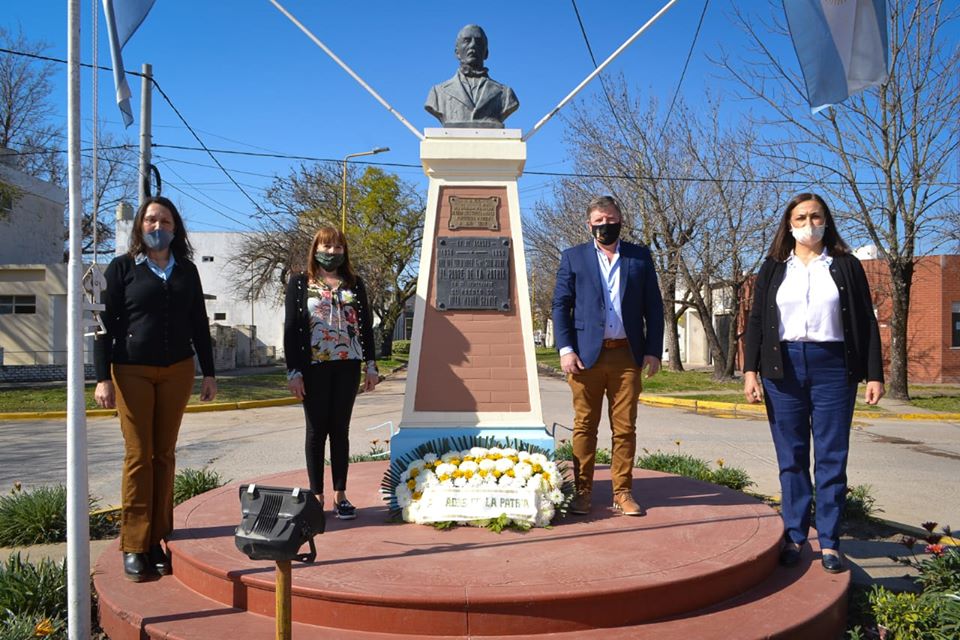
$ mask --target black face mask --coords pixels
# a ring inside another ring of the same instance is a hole
[[[618,239],[620,235],[622,225],[619,223],[610,223],[595,225],[591,225],[591,231],[594,238],[602,245],[609,245],[615,243]]]

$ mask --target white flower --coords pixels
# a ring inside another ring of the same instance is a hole
[[[479,469],[490,472],[496,468],[496,461],[488,458],[485,458],[479,462]]]
[[[411,471],[407,470],[403,472],[402,472],[400,476],[400,484],[405,484],[408,479],[409,481],[410,477],[410,472]]]
[[[477,474],[474,474],[469,478],[468,483],[469,486],[481,486],[484,482],[484,478]]]
[[[450,476],[457,470],[456,466],[447,462],[444,462],[436,467],[435,472],[438,477]]]
[[[424,455],[423,460],[426,464],[432,464],[439,458],[436,454],[431,452]]]
[[[488,454],[488,449],[481,447],[474,447],[469,450],[469,455],[477,459],[482,458]]]
[[[467,478],[462,476],[454,479],[452,484],[458,488],[466,486],[468,482]]]
[[[499,479],[498,486],[512,486],[514,483],[514,478],[507,475],[502,475]]]
[[[503,449],[495,446],[496,447],[492,447],[488,450],[489,455],[493,456],[498,457],[503,455]]]
[[[511,457],[512,456],[516,456],[518,455],[518,451],[514,448],[504,448],[501,452],[503,456]]]
[[[454,459],[458,459],[460,455],[458,451],[452,451],[443,454],[440,459],[441,461],[445,463],[449,462]]]
[[[526,480],[530,478],[533,473],[532,467],[528,464],[524,462],[519,462],[514,467],[514,472],[515,476],[519,479]]]
[[[460,463],[459,468],[460,471],[466,473],[466,472],[475,473],[479,470],[479,466],[476,462],[472,461],[465,461]]]
[[[550,502],[555,505],[561,504],[564,499],[564,496],[561,490],[555,488],[550,491],[546,496]]]
[[[532,464],[538,464],[545,467],[550,461],[544,454],[540,453],[531,453],[529,461]]]
[[[497,479],[493,474],[488,474],[484,479],[484,484],[487,485],[497,485],[498,480]]]
[[[413,461],[412,461],[408,467],[408,471],[413,469],[417,469],[422,470],[426,465],[425,459],[418,459]]]
[[[514,465],[513,461],[507,458],[501,458],[495,461],[495,469],[503,473],[511,469]]]

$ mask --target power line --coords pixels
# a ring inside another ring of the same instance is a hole
[[[702,27],[709,3],[709,0],[705,0],[694,36],[692,41],[682,70],[661,131],[657,145],[659,147],[679,94],[682,83],[684,78]]]

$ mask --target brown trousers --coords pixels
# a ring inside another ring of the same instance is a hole
[[[118,412],[125,445],[125,453],[122,483],[121,549],[125,552],[145,552],[173,531],[173,487],[175,472],[175,448],[182,417],[193,387],[194,377],[194,358],[188,358],[167,367],[123,364],[114,364],[112,370]]]
[[[614,493],[632,490],[632,474],[636,449],[636,425],[638,398],[642,388],[641,368],[635,362],[628,345],[616,348],[602,349],[598,360],[594,366],[579,373],[568,375],[568,382],[572,391],[575,414],[572,440],[576,486],[578,491],[592,491],[598,431],[604,395],[608,401],[608,415],[612,432],[612,455],[611,474]]]

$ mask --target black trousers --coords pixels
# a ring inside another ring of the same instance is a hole
[[[312,364],[303,371],[305,391],[303,403],[306,425],[305,449],[307,469],[311,490],[319,496],[323,496],[325,451],[326,439],[330,440],[330,462],[333,487],[334,491],[346,491],[346,486],[349,451],[349,427],[352,411],[358,390],[361,361],[357,360],[346,360]]]

